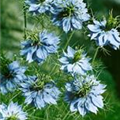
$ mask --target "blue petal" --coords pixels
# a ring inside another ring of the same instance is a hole
[[[68,19],[64,19],[63,22],[63,30],[67,33],[69,30],[70,32],[71,25],[69,17]]]
[[[100,96],[95,96],[93,94],[91,98],[94,105],[100,108],[103,108],[104,104],[103,103],[102,97]]]

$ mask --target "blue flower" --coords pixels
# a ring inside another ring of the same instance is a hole
[[[21,67],[17,61],[15,61],[11,63],[6,65],[2,65],[3,67],[1,68],[0,79],[0,90],[2,94],[6,94],[8,92],[13,92],[16,88],[18,84],[26,78],[25,74],[24,74],[26,70],[26,67]]]
[[[73,76],[77,74],[80,75],[85,75],[87,71],[92,70],[92,68],[89,62],[90,59],[86,57],[86,53],[85,55],[82,50],[75,51],[75,50],[68,46],[67,51],[67,53],[64,52],[64,53],[63,57],[58,60],[61,62],[62,66],[61,65],[61,70],[65,70],[64,71],[72,74]]]
[[[89,23],[88,28],[90,31],[90,35],[88,35],[92,38],[91,39],[95,40],[97,44],[101,47],[108,45],[115,49],[115,50],[119,48],[120,44],[120,36],[118,31],[116,30],[118,29],[108,27],[107,25],[107,21],[105,20],[104,20],[100,22],[96,20],[93,20],[94,24],[90,24]]]
[[[45,29],[43,32],[39,33],[39,35],[37,34],[36,36],[32,36],[34,37],[29,39],[29,40],[22,42],[21,46],[22,45],[21,55],[27,56],[26,57],[26,59],[29,63],[35,61],[39,63],[41,63],[46,59],[49,54],[56,53],[58,48],[59,41],[60,39],[52,33],[47,33],[47,32]]]
[[[33,13],[33,15],[45,13],[45,12],[50,10],[51,6],[51,4],[53,0],[26,0],[25,2],[29,7],[28,11],[32,13]]]
[[[75,29],[82,29],[82,26],[83,22],[88,21],[90,17],[91,16],[87,13],[88,11],[86,7],[86,4],[82,1],[84,0],[58,0],[54,1],[52,6],[53,6],[51,10],[52,16],[52,21],[54,24],[55,25],[59,26],[67,33],[69,31],[71,31]]]
[[[103,108],[104,106],[103,99],[104,98],[100,95],[105,92],[105,89],[106,85],[100,84],[100,82],[95,80],[97,79],[92,75],[92,76],[81,77],[76,79],[71,82],[66,84],[66,86],[65,86],[67,91],[66,92],[65,100],[70,104],[70,108],[71,112],[79,111],[79,112],[83,117],[86,113],[90,112],[94,112],[93,113],[97,114],[98,108]]]
[[[22,106],[18,105],[18,103],[14,103],[12,102],[7,106],[6,104],[2,103],[0,106],[0,120],[26,120],[27,118],[27,113],[22,110]]]
[[[57,104],[57,102],[56,102],[60,93],[60,92],[53,82],[45,83],[47,79],[48,78],[43,78],[41,77],[40,79],[35,76],[28,76],[28,79],[23,83],[21,83],[21,89],[23,92],[24,97],[25,95],[25,103],[29,104],[33,104],[35,107],[40,109],[44,107],[48,104]]]

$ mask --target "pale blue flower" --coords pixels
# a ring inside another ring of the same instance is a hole
[[[108,45],[115,49],[115,50],[119,48],[120,44],[120,35],[118,31],[116,30],[118,29],[112,28],[108,28],[107,26],[107,22],[108,21],[104,20],[100,22],[96,20],[93,20],[94,24],[89,24],[88,27],[89,31],[90,29],[90,33],[89,37],[90,36],[92,40],[95,40],[97,44],[101,47]]]
[[[100,82],[95,80],[97,79],[92,75],[92,76],[81,77],[76,79],[71,82],[66,84],[66,86],[65,86],[67,91],[66,92],[65,100],[70,104],[70,108],[71,112],[74,112],[79,111],[79,112],[83,117],[86,113],[90,112],[94,112],[93,113],[97,114],[98,108],[103,108],[104,106],[103,99],[104,98],[100,95],[105,92],[105,89],[106,85],[100,84]]]
[[[3,94],[5,94],[9,92],[13,92],[17,88],[18,84],[26,78],[25,74],[24,74],[26,70],[26,67],[24,67],[20,66],[18,62],[16,61],[13,62],[7,65],[0,65],[4,67],[5,68],[1,68],[0,79],[0,92]]]
[[[52,16],[52,21],[54,24],[55,25],[59,26],[67,33],[69,31],[73,31],[71,30],[78,29],[78,30],[82,29],[83,23],[84,22],[89,20],[90,19],[90,15],[87,13],[88,11],[86,7],[86,4],[82,1],[84,0],[56,0],[53,2],[53,6],[51,10]]]
[[[85,52],[84,54],[82,50],[80,50],[76,51],[70,47],[68,45],[67,52],[66,54],[64,51],[63,57],[62,57],[58,60],[61,62],[62,66],[61,65],[61,70],[65,70],[64,71],[72,74],[73,76],[77,74],[80,75],[84,75],[88,72],[86,71],[92,70],[92,68],[89,62],[90,58],[87,58]]]
[[[42,79],[43,78],[39,79],[35,76],[29,76],[27,80],[23,83],[21,83],[21,89],[23,92],[24,97],[25,95],[25,103],[28,104],[33,104],[35,107],[40,109],[44,107],[48,104],[57,104],[57,102],[60,92],[53,82],[48,83],[44,83],[45,80],[46,82],[46,80],[45,78],[43,82]]]
[[[22,106],[20,105],[17,104],[19,103],[15,103],[11,102],[8,106],[6,104],[2,103],[0,106],[0,120],[26,120],[27,118],[27,113],[22,110]]]
[[[50,10],[51,6],[51,4],[53,0],[26,0],[25,2],[29,7],[28,11],[32,13],[33,13],[33,15],[44,13]]]
[[[51,33],[48,33],[45,29],[43,32],[39,33],[39,35],[37,36],[33,36],[36,38],[31,38],[28,40],[21,43],[22,47],[21,54],[22,55],[26,56],[26,59],[29,63],[35,61],[39,63],[42,63],[48,56],[49,55],[53,53],[56,53],[58,48],[59,40],[60,40],[55,34]]]

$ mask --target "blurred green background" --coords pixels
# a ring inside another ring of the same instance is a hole
[[[48,107],[46,110],[42,110],[35,113],[33,114],[39,117],[29,119],[32,120],[85,120],[120,120],[120,50],[115,51],[109,48],[107,49],[110,51],[110,55],[106,55],[101,50],[98,55],[98,60],[102,60],[104,65],[106,66],[106,69],[101,72],[100,79],[101,79],[103,83],[107,84],[107,91],[105,95],[106,99],[105,98],[106,102],[105,109],[98,112],[98,115],[90,114],[85,117],[86,118],[81,118],[78,114],[74,115],[75,114],[67,114],[69,111],[69,107],[61,101],[57,104],[59,105],[54,107],[52,106]],[[1,36],[1,50],[4,51],[7,57],[12,58],[15,54],[19,56],[20,46],[20,41],[22,41],[24,35],[23,30],[24,26],[23,17],[23,0],[2,0],[0,1],[1,7]],[[85,0],[88,6],[96,17],[100,19],[104,16],[108,16],[109,12],[113,9],[113,12],[114,16],[119,15],[120,15],[120,0]],[[89,51],[88,54],[91,56],[93,56],[95,46],[93,46],[92,42],[89,40],[87,36],[83,36],[84,31],[76,31],[70,43],[71,46],[81,45],[85,47],[85,49]],[[28,28],[29,29],[33,28],[33,26],[34,18],[29,15],[28,14],[29,19],[27,20],[29,21]],[[61,36],[62,39],[66,39],[67,35],[63,33]],[[56,28],[51,29],[56,31]],[[4,98],[6,96],[0,96]],[[64,45],[64,41],[62,41],[63,43]],[[3,100],[4,103],[4,99],[0,99]]]

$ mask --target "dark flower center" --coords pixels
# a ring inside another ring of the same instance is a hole
[[[41,44],[40,41],[34,40],[32,44],[32,46],[36,46]]]
[[[7,80],[11,78],[13,78],[14,75],[13,72],[8,69],[8,65],[2,65],[1,68],[1,73]]]
[[[74,7],[73,6],[69,6],[71,7],[63,8],[65,9],[58,14],[58,18],[61,19],[65,17],[72,16],[74,12]]]
[[[105,31],[108,31],[112,29],[113,28],[117,27],[118,23],[118,22],[117,18],[113,18],[113,16],[111,14],[108,19],[105,27],[104,26],[100,26],[100,30],[101,29]]]
[[[38,78],[36,78],[36,82],[30,87],[30,90],[33,90],[38,91],[43,89],[45,85],[51,81],[51,80],[50,76],[47,76],[43,74],[43,75],[38,76]]]
[[[4,57],[4,55],[0,53],[0,73],[6,77],[7,78],[13,77],[12,76],[8,68],[8,64],[9,65],[11,61],[10,61]]]
[[[76,96],[79,97],[83,97],[87,96],[91,89],[91,84],[89,83],[85,83],[82,87],[77,93]]]
[[[46,0],[37,0],[38,5],[40,3],[42,3]]]
[[[34,32],[28,35],[28,39],[32,40],[31,46],[38,46],[42,45],[42,43],[39,38],[38,33],[35,32],[34,34]]]
[[[13,78],[13,74],[9,72],[4,74],[5,78],[9,79],[12,78]]]
[[[82,58],[82,52],[83,51],[79,50],[74,54],[74,57],[72,63],[74,63],[78,61]]]
[[[30,87],[30,90],[34,90],[37,91],[42,90],[45,84],[45,82],[40,82],[42,81],[38,82],[37,82],[33,84],[34,85]]]
[[[101,29],[105,31],[108,31],[112,29],[112,27],[108,25],[104,26],[100,26],[100,30]]]

